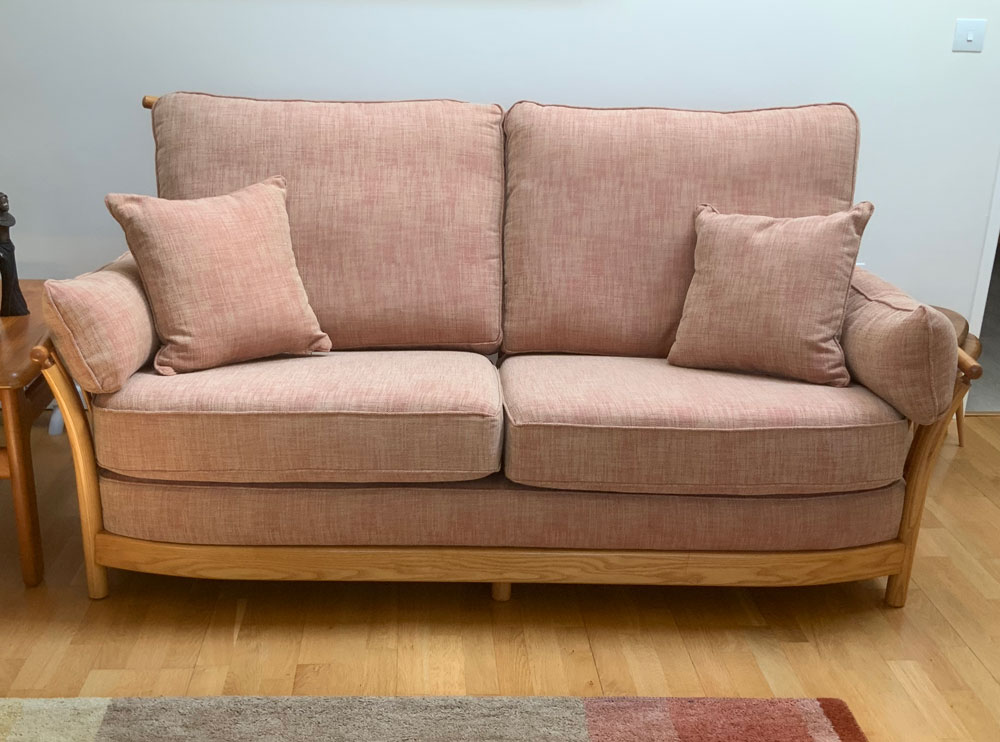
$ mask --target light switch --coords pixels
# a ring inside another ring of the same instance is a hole
[[[987,19],[956,19],[953,45],[953,52],[979,52],[983,51],[983,45],[986,28]]]

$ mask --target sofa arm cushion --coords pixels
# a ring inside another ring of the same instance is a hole
[[[50,280],[45,283],[43,313],[50,330],[52,341],[76,382],[90,393],[108,393],[117,391],[134,372],[148,363],[160,345],[136,263],[128,253],[113,262],[93,272],[68,280]]]
[[[957,371],[957,339],[950,321],[938,311],[916,301],[900,290],[865,270],[857,268],[853,277],[841,339],[848,368],[853,378],[880,396],[917,424],[930,424],[946,413],[952,400]]]

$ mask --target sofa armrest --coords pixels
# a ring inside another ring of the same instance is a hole
[[[49,280],[44,284],[43,313],[50,330],[52,342],[76,382],[86,391],[92,393],[108,393],[117,391],[132,374],[149,362],[160,345],[136,264],[130,254],[125,254],[113,262],[93,272],[69,280]]]
[[[970,380],[981,378],[983,371],[982,367],[976,359],[979,354],[978,350],[975,358],[966,349],[969,343],[966,343],[966,347],[958,347],[958,369]],[[979,348],[981,348],[978,338],[974,338]]]
[[[853,276],[841,338],[848,368],[853,378],[887,401],[916,424],[931,424],[947,412],[952,402],[959,365],[959,354],[955,332],[951,322],[937,310],[916,301],[900,290],[865,270],[857,268]]]

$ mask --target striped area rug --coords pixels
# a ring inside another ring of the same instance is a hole
[[[0,699],[0,739],[37,742],[158,742],[172,740],[226,742],[241,740],[329,740],[337,742],[849,742],[865,742],[865,737],[844,702],[834,699],[599,698],[490,697],[406,698],[340,697],[220,697],[214,698]]]

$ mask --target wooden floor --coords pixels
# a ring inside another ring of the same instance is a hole
[[[969,418],[967,448],[958,449],[951,434],[932,486],[909,603],[902,611],[882,606],[883,581],[798,589],[623,588],[612,587],[516,586],[510,603],[492,603],[486,585],[364,584],[267,584],[212,582],[112,572],[111,598],[93,603],[85,595],[71,462],[65,437],[48,438],[42,417],[33,435],[47,570],[44,586],[26,591],[20,581],[9,496],[0,496],[0,696],[67,696],[259,694],[481,694],[743,696],[832,696],[846,699],[872,740],[1000,740],[1000,418]]]

